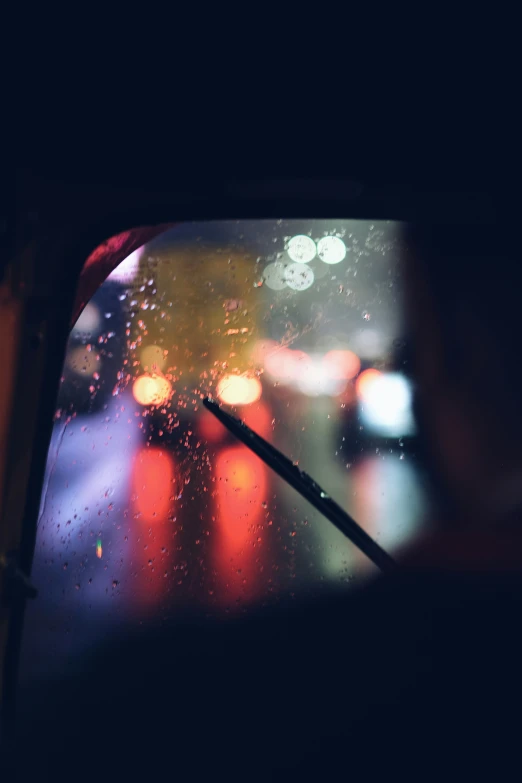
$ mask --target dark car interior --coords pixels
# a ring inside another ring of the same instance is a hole
[[[170,162],[158,167],[136,155],[133,165],[100,155],[96,165],[77,165],[52,155],[16,169],[5,205],[1,250],[0,421],[0,626],[2,766],[8,781],[113,781],[135,775],[161,779],[295,780],[376,779],[390,773],[407,780],[458,779],[495,769],[499,779],[515,770],[520,690],[518,615],[522,598],[518,489],[519,397],[517,361],[519,254],[512,193],[495,167],[458,169],[454,159],[420,161],[413,155],[386,165],[363,153],[345,172],[320,165],[288,173],[283,170],[196,175]],[[486,475],[496,492],[481,493]]]

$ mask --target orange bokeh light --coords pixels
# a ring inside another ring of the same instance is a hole
[[[135,399],[140,405],[164,405],[170,398],[172,391],[170,382],[161,375],[141,375],[134,382],[132,391]]]
[[[374,369],[369,369],[362,372],[357,379],[356,384],[356,391],[359,398],[364,401],[367,397],[373,384],[381,377],[381,371]]]
[[[324,357],[324,363],[328,373],[329,377],[333,378],[350,380],[356,376],[360,370],[360,361],[358,356],[350,350],[330,350]]]
[[[217,395],[223,403],[231,405],[248,405],[254,403],[261,397],[262,389],[260,381],[254,377],[226,375],[220,380],[217,387]]]
[[[254,537],[253,525],[259,521],[263,512],[262,504],[265,499],[267,488],[266,468],[257,456],[241,445],[223,449],[217,457],[215,468],[216,486],[217,519],[223,545],[221,552],[224,562],[229,562],[230,558],[240,554],[241,549]]]

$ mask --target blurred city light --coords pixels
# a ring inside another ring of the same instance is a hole
[[[349,380],[355,377],[358,373],[360,369],[360,361],[357,355],[351,351],[345,350],[331,350],[325,355],[323,360],[329,377]]]
[[[315,278],[313,270],[304,263],[294,263],[287,266],[284,274],[284,278],[288,287],[296,291],[302,291],[306,290],[312,286]]]
[[[258,402],[248,407],[242,412],[241,417],[245,424],[266,440],[270,440],[273,430],[273,416],[268,405],[261,401]]]
[[[119,264],[108,277],[108,280],[112,280],[121,283],[129,283],[134,280],[139,270],[139,262],[144,250],[144,246],[138,248]]]
[[[293,377],[292,372],[293,365],[292,358],[292,350],[279,346],[271,352],[266,354],[264,361],[264,365],[267,372],[273,377],[280,381],[290,380]]]
[[[287,252],[292,261],[302,263],[309,263],[316,255],[317,250],[315,242],[309,237],[305,235],[296,235],[289,240],[287,248]]]
[[[255,342],[251,356],[253,362],[259,364],[264,365],[266,358],[275,352],[281,350],[282,346],[274,340],[268,339],[262,339]]]
[[[135,575],[133,582],[134,602],[135,607],[155,605],[162,601],[169,585],[166,579],[167,568],[173,564],[167,553],[171,545],[175,519],[171,518],[176,495],[181,491],[175,487],[175,483],[184,484],[176,463],[168,449],[147,446],[137,449],[132,466],[130,501],[134,532],[132,553],[128,555],[132,558]]]
[[[174,463],[171,455],[165,449],[145,447],[138,450],[134,460],[132,475],[132,487],[133,509],[143,523],[163,523],[167,518],[171,503],[171,498],[174,493],[173,483],[174,479]]]
[[[213,507],[215,523],[213,562],[217,578],[218,600],[228,607],[240,607],[245,600],[252,600],[264,586],[263,568],[266,562],[267,545],[264,521],[268,486],[267,468],[257,457],[244,446],[235,446],[221,450],[216,459],[214,471],[216,490],[213,494]]]
[[[292,385],[302,393],[311,396],[325,395],[330,396],[337,396],[346,390],[347,381],[356,376],[360,368],[360,362],[357,356],[353,352],[345,350],[330,350],[326,355],[318,354],[311,356],[303,351],[281,347],[266,354],[264,365],[267,373],[281,383],[287,385]]]
[[[132,391],[135,399],[140,405],[164,405],[170,398],[172,391],[170,382],[162,376],[156,375],[141,375],[134,382]]]
[[[208,411],[203,409],[199,415],[198,424],[198,429],[200,434],[205,441],[212,443],[216,443],[222,440],[227,433],[227,431],[223,424],[212,414]]]
[[[285,278],[285,273],[286,265],[280,262],[275,262],[266,266],[263,273],[264,281],[268,288],[278,291],[286,288],[287,284]]]
[[[260,381],[254,377],[226,375],[219,382],[217,388],[217,395],[223,403],[230,405],[248,405],[254,403],[261,397],[262,389]]]
[[[278,345],[278,348],[271,353],[267,354],[265,361],[265,368],[269,374],[281,382],[294,381],[302,372],[304,366],[311,360],[305,352],[297,350],[292,350]]]
[[[70,351],[67,355],[66,360],[66,365],[77,375],[86,377],[90,379],[94,373],[100,369],[101,363],[99,355],[94,351],[89,350],[86,346],[79,346]]]
[[[148,369],[152,372],[163,369],[166,363],[166,358],[163,349],[156,345],[151,345],[143,348],[140,355],[141,366],[146,370]]]
[[[85,307],[72,329],[72,335],[76,337],[87,336],[94,336],[98,335],[102,327],[102,321],[100,312],[97,306],[91,302]]]
[[[378,433],[385,436],[396,437],[413,434],[414,425],[411,407],[412,397],[410,382],[400,373],[380,373],[367,377],[368,370],[365,378],[362,383],[359,383],[357,389],[361,404],[361,415],[366,425]]]
[[[356,384],[356,391],[360,401],[365,401],[366,397],[369,393],[374,382],[378,380],[382,373],[379,370],[371,368],[362,372],[357,379]]]
[[[317,248],[317,253],[319,257],[324,263],[332,265],[337,264],[344,260],[346,253],[346,247],[344,242],[340,238],[333,236],[327,236],[318,241]]]
[[[263,463],[243,445],[223,449],[217,457],[214,472],[216,483],[217,526],[225,546],[227,560],[236,555],[252,536],[254,524],[259,521],[263,514],[262,503],[266,500],[267,484],[267,470]]]
[[[309,358],[308,362],[302,364],[297,375],[297,389],[308,396],[318,396],[322,395],[331,396],[335,396],[341,393],[346,386],[346,379],[331,376],[322,356],[316,355]]]
[[[384,355],[387,351],[389,343],[389,336],[374,329],[361,329],[354,334],[351,339],[351,345],[355,352],[363,359],[372,361],[378,359]]]

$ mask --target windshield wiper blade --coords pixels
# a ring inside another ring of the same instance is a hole
[[[291,460],[252,430],[241,420],[232,416],[209,396],[203,400],[203,405],[237,438],[319,511],[375,564],[380,570],[389,572],[396,569],[397,565],[391,556],[384,550],[305,472],[301,471]]]

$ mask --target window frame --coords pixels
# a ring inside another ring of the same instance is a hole
[[[25,188],[17,206],[19,220],[12,251],[3,267],[4,277],[0,282],[1,302],[0,327],[10,349],[3,357],[4,384],[0,394],[0,421],[7,435],[0,454],[0,590],[0,696],[3,719],[8,722],[14,717],[17,672],[26,597],[22,588],[15,599],[2,564],[12,555],[21,574],[30,575],[35,545],[37,518],[60,376],[69,332],[81,309],[114,267],[133,250],[175,222],[233,219],[307,219],[338,218],[461,223],[468,226],[496,220],[495,200],[489,192],[434,192],[404,187],[375,187],[347,180],[302,180],[272,181],[219,181],[194,183],[191,187],[129,190],[107,185],[78,182],[74,185],[32,180]],[[107,240],[129,231],[124,257],[109,246],[99,252]],[[100,255],[87,275],[85,261],[96,251]]]

